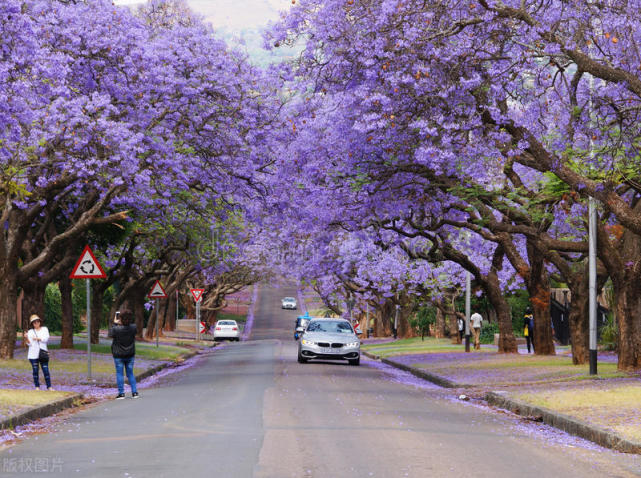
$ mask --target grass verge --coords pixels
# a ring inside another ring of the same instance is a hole
[[[20,412],[34,406],[39,406],[48,404],[69,396],[74,395],[72,392],[51,391],[0,389],[0,417],[7,417]]]
[[[136,342],[136,357],[153,360],[170,361],[175,361],[181,356],[189,352],[188,348],[177,346],[160,345],[157,349],[155,344],[140,342]],[[104,354],[111,355],[111,344],[92,344],[91,349],[93,353]],[[86,351],[86,344],[74,344],[74,350]],[[48,347],[51,350],[59,349],[59,345],[53,344]]]
[[[509,394],[514,398],[536,406],[544,407],[549,409],[613,431],[627,439],[641,443],[641,416],[639,412],[641,408],[641,385],[611,385],[597,384],[590,387],[584,387],[567,390],[548,390],[513,393]]]
[[[424,341],[419,337],[415,338],[403,339],[392,342],[388,342],[380,344],[367,344],[362,346],[362,350],[375,354],[383,358],[387,358],[402,355],[417,354],[456,352],[464,352],[464,345],[460,344],[453,344],[451,339],[439,339],[431,337],[426,337]],[[481,347],[481,352],[496,352],[495,349],[490,349]]]

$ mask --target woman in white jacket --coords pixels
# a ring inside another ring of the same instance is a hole
[[[28,332],[23,333],[29,347],[28,350],[28,358],[32,366],[34,384],[36,389],[40,390],[39,379],[39,367],[42,367],[44,377],[46,382],[47,390],[52,390],[48,362],[48,353],[46,358],[41,357],[40,350],[48,352],[47,345],[49,338],[49,332],[47,327],[41,325],[41,319],[35,314],[30,317],[30,327]]]

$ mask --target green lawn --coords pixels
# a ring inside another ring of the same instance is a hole
[[[188,348],[176,346],[160,345],[157,349],[155,344],[138,342],[136,344],[136,357],[153,360],[172,361],[176,361],[180,356],[189,352]],[[92,352],[111,355],[111,344],[92,344],[91,348]],[[86,344],[74,344],[74,349],[83,351],[86,350]],[[48,348],[54,350],[59,349],[59,345],[55,344],[51,344]]]
[[[604,386],[600,384],[594,387],[584,387],[571,390],[565,390],[541,391],[510,394],[515,398],[539,406],[560,412],[614,431],[633,441],[641,441],[641,416],[639,412],[641,408],[641,385]],[[606,364],[599,364],[600,368]]]
[[[414,338],[403,339],[392,342],[377,344],[364,344],[361,349],[385,358],[401,355],[412,354],[438,353],[451,352],[464,352],[464,345],[453,344],[451,339],[439,339],[431,337],[426,337],[424,341],[419,337]],[[481,348],[481,352],[497,352],[493,349]]]

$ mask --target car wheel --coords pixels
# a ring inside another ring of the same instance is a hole
[[[360,357],[357,358],[352,360],[350,360],[348,361],[350,365],[355,366],[359,366],[360,364]]]
[[[299,351],[298,356],[298,363],[307,363],[308,361],[308,359],[304,358]]]

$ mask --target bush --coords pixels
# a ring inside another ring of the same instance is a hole
[[[62,324],[61,295],[57,283],[49,283],[46,288],[44,301],[45,307],[45,323],[51,333],[60,333],[62,329]],[[73,333],[80,332],[83,328],[78,311],[76,311],[75,300],[74,304]]]
[[[602,327],[600,331],[600,338],[599,342],[603,347],[603,349],[607,350],[616,351],[617,347],[618,339],[618,328],[612,312],[609,312],[606,317],[606,322]]]
[[[436,322],[436,309],[433,307],[425,306],[420,308],[416,314],[410,319],[410,323],[411,327],[415,329],[422,337],[429,334],[429,327]]]
[[[510,306],[512,315],[512,323],[514,332],[517,337],[522,337],[524,328],[524,317],[526,308],[530,305],[528,292],[524,290],[516,290],[505,297]]]
[[[494,334],[499,333],[498,323],[494,322],[486,325],[482,327],[480,337],[480,342],[483,344],[494,344]]]

